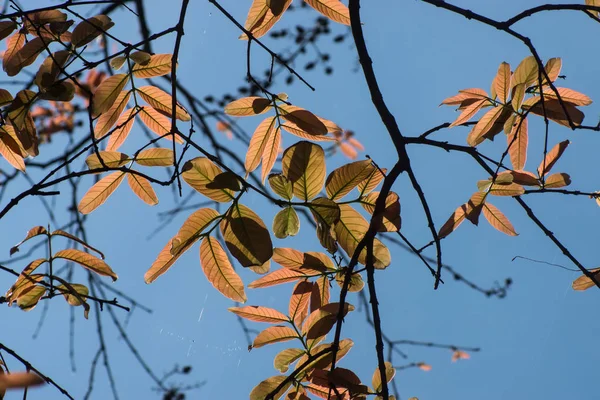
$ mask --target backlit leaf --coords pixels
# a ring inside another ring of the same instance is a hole
[[[510,236],[518,236],[513,226],[505,215],[497,208],[493,205],[488,202],[483,204],[482,212],[484,216],[491,226],[500,231]]]
[[[144,177],[130,172],[127,176],[128,184],[135,195],[147,204],[152,205],[156,205],[159,201],[152,187],[150,182]]]
[[[380,170],[379,168],[374,168],[370,175],[357,185],[357,189],[361,197],[368,194],[372,191],[382,182],[385,177],[384,173],[388,170],[384,169]]]
[[[382,389],[383,385],[382,383],[382,379],[379,367],[377,367],[373,375],[372,380],[372,386],[375,392],[379,393]],[[385,361],[385,372],[386,382],[390,382],[394,378],[396,371],[395,369],[389,361]]]
[[[350,292],[358,292],[362,290],[365,284],[360,273],[352,273],[349,281],[348,290]],[[344,283],[347,272],[347,268],[343,268],[340,272],[336,273],[335,277],[336,281],[341,288],[343,288]]]
[[[323,149],[318,145],[305,141],[301,141],[290,147],[284,151],[282,159],[282,167],[283,175],[287,177],[293,184],[293,189],[294,195],[302,201],[309,201],[318,195],[322,188],[325,180],[326,167],[325,164],[325,155]]]
[[[274,323],[289,322],[289,318],[287,316],[276,310],[271,308],[258,306],[247,306],[243,307],[231,307],[227,309],[240,317],[253,321],[258,322]]]
[[[216,176],[223,172],[220,168],[207,158],[203,157],[198,157],[188,161],[183,165],[181,175],[185,182],[189,184],[195,190],[207,197],[218,202],[228,202],[234,199],[235,196],[231,190],[223,188],[219,189],[213,189],[207,186],[214,182]]]
[[[554,82],[558,77],[560,73],[562,66],[562,62],[560,58],[551,58],[546,62],[545,69],[545,70],[547,74],[550,79],[550,82]],[[544,76],[544,84],[548,84]]]
[[[285,349],[278,353],[274,359],[274,365],[275,369],[279,370],[279,372],[284,373],[288,371],[290,364],[299,358],[304,354],[305,354],[305,350],[293,348],[289,349]]]
[[[38,56],[49,44],[52,40],[51,38],[47,39],[42,39],[41,37],[37,37],[27,42],[4,64],[4,68],[8,76],[16,76],[21,70],[21,69],[32,64]]]
[[[311,294],[310,307],[310,311],[312,312],[316,310],[329,303],[330,299],[330,288],[329,281],[326,276],[319,277],[313,284],[313,289]]]
[[[136,112],[137,112],[135,108],[131,108],[127,110],[118,118],[116,123],[117,127],[111,134],[108,142],[106,148],[107,151],[113,151],[118,149],[127,138],[134,124],[135,120]]]
[[[565,173],[557,173],[549,176],[545,179],[544,188],[559,188],[567,186],[571,184],[571,179],[569,175]]]
[[[481,99],[483,100],[478,100],[474,102],[464,109],[457,119],[452,123],[451,123],[449,127],[457,126],[469,121],[481,108],[487,104],[489,104],[489,100],[485,99]]]
[[[4,373],[0,374],[0,391],[3,391],[7,389],[25,388],[42,384],[46,381],[38,375],[33,372],[13,372],[11,373]]]
[[[252,348],[258,348],[266,345],[275,343],[280,342],[292,340],[298,338],[298,335],[295,330],[289,327],[283,326],[272,326],[260,332],[253,341]]]
[[[219,225],[227,247],[231,253],[240,263],[244,267],[256,266],[261,265],[270,259],[273,253],[273,248],[269,232],[260,217],[249,208],[241,204],[236,202],[231,207]]]
[[[54,254],[54,258],[60,258],[69,260],[79,264],[84,267],[102,276],[109,276],[115,281],[117,280],[118,276],[104,261],[88,253],[74,249],[68,249],[64,250],[60,250]]]
[[[510,65],[505,62],[500,64],[498,70],[497,75],[494,81],[495,85],[494,84],[497,95],[502,103],[506,103],[510,95],[511,83],[511,72]]]
[[[106,134],[115,124],[119,118],[119,117],[127,105],[130,97],[130,91],[123,91],[119,93],[113,105],[104,113],[99,117],[96,123],[94,130],[94,134],[96,138],[100,138]]]
[[[516,196],[524,194],[524,189],[521,185],[514,183],[509,184],[493,184],[489,189],[489,194],[497,196]]]
[[[400,230],[401,224],[399,196],[394,192],[390,191],[386,199],[385,208],[383,215],[382,225],[379,229],[380,232],[395,232]],[[376,201],[379,196],[380,192],[372,192],[361,200],[361,204],[365,210],[372,215],[375,209]]]
[[[248,284],[248,288],[259,288],[273,286],[285,283],[299,280],[307,278],[312,276],[316,276],[317,274],[311,275],[307,273],[310,271],[304,272],[293,269],[282,268],[272,272]]]
[[[70,285],[79,295],[79,297],[83,298],[83,302],[66,286],[61,284],[56,287],[63,295],[68,303],[73,306],[80,306],[85,303],[85,299],[89,294],[89,289],[84,285],[71,283]]]
[[[170,268],[183,252],[183,250],[175,255],[171,255],[171,244],[169,241],[161,251],[151,266],[145,274],[144,279],[147,284],[154,282],[157,278],[166,272]]]
[[[306,3],[325,16],[334,21],[346,25],[350,25],[350,17],[348,7],[339,0],[305,0]]]
[[[136,163],[143,166],[169,166],[173,165],[174,159],[174,154],[172,149],[164,148],[150,148],[140,152],[136,157],[135,160]]]
[[[249,12],[245,27],[256,39],[267,33],[282,16],[292,2],[292,0],[255,0],[253,3]],[[242,34],[239,38],[246,40],[248,35]]]
[[[268,99],[260,97],[245,97],[233,101],[226,105],[224,109],[225,113],[232,116],[252,116],[261,114],[269,110],[271,102]]]
[[[523,103],[523,109],[530,109],[531,113],[542,116],[546,115],[551,120],[563,126],[570,127],[569,118],[575,126],[581,125],[582,121],[583,123],[584,116],[583,112],[578,109],[572,104],[566,102],[562,104],[557,99],[545,99],[543,108],[539,97],[534,97],[532,101],[537,100],[531,107],[527,101]],[[565,113],[565,108],[567,112]]]
[[[570,143],[569,139],[564,141],[557,144],[547,153],[545,158],[540,164],[537,171],[539,176],[541,177],[547,174],[562,155]]]
[[[300,221],[296,212],[292,207],[286,207],[277,213],[274,219],[272,229],[275,236],[280,239],[283,239],[289,236],[295,236],[299,231],[300,225]]]
[[[526,88],[524,83],[523,83],[516,85],[513,90],[513,96],[511,102],[514,111],[518,111],[521,107],[523,102],[526,91]]]
[[[578,291],[582,291],[590,288],[596,286],[596,285],[592,279],[585,275],[581,275],[581,276],[574,280],[572,284],[573,289]],[[593,274],[596,280],[600,281],[600,268],[595,268],[588,271]]]
[[[281,117],[285,120],[282,124],[282,127],[292,133],[298,131],[313,136],[323,136],[328,133],[328,129],[321,119],[309,111],[295,106],[289,106],[284,104],[278,106]]]
[[[221,245],[217,239],[213,237],[205,237],[202,242],[200,248],[200,260],[204,273],[211,284],[225,296],[235,301],[243,303],[247,300],[244,291],[244,285],[241,279],[234,269]]]
[[[269,394],[275,390],[287,377],[285,376],[273,376],[263,381],[253,388],[250,394],[250,400],[265,400]],[[277,400],[281,398],[292,382],[291,381],[287,384],[284,387],[272,397],[273,400]]]
[[[170,251],[172,255],[180,255],[192,246],[199,239],[201,234],[216,220],[220,218],[220,214],[215,210],[210,208],[200,208],[190,215],[182,225],[178,232],[171,241]]]
[[[440,238],[444,238],[454,231],[464,220],[470,216],[475,216],[475,218],[471,217],[470,221],[477,225],[478,216],[481,211],[481,206],[485,199],[485,193],[477,192],[472,196],[468,202],[458,207],[446,222],[439,230],[438,235]]]
[[[101,179],[88,190],[79,203],[78,210],[83,214],[89,214],[105,202],[108,198],[118,187],[124,178],[126,173],[120,171],[116,171]]]
[[[71,40],[71,44],[75,47],[81,47],[89,43],[115,25],[107,15],[97,15],[82,21],[73,29]]]
[[[0,21],[0,40],[2,40],[9,36],[18,26],[15,21],[9,20],[7,21]]]
[[[119,95],[129,80],[129,74],[116,74],[105,79],[95,90],[93,96],[92,116],[96,117],[110,109],[116,101]]]
[[[59,229],[52,231],[51,236],[59,236],[64,237],[72,241],[76,242],[80,244],[86,248],[91,250],[95,252],[99,255],[101,259],[105,258],[104,254],[99,250],[93,247],[83,240],[65,231]]]
[[[259,165],[265,151],[265,150],[270,151],[273,149],[266,149],[266,146],[274,132],[276,128],[276,117],[268,117],[260,123],[253,134],[248,147],[245,159],[245,169],[247,174],[255,170]],[[278,148],[274,151],[277,152]]]
[[[132,72],[135,77],[140,78],[149,78],[161,76],[165,75],[171,72],[172,64],[172,54],[156,54],[151,56],[150,60],[142,64],[136,63],[132,68]]]
[[[592,100],[586,95],[571,89],[561,87],[557,87],[556,89],[562,100],[577,106],[586,106],[592,104]],[[556,99],[558,98],[555,93],[551,88],[547,87],[548,88],[544,88],[544,96],[547,97]]]
[[[89,169],[99,169],[104,168],[102,162],[109,168],[117,168],[126,165],[130,160],[129,156],[126,154],[114,151],[99,151],[98,154],[94,153],[90,154],[86,159],[86,163]]]
[[[527,156],[528,138],[528,123],[527,118],[517,117],[512,128],[511,132],[507,137],[507,145],[510,145],[509,152],[512,165],[515,170],[523,170],[525,166]]]
[[[300,281],[295,285],[289,304],[289,317],[297,327],[301,326],[302,322],[306,317],[308,313],[309,302],[310,300],[313,288],[313,283],[306,281]]]
[[[467,142],[470,146],[474,147],[483,142],[486,136],[492,129],[494,125],[505,109],[501,106],[497,106],[499,107],[494,107],[484,114],[470,132],[467,138]]]
[[[466,100],[480,100],[484,99],[488,97],[487,93],[485,90],[477,88],[472,88],[470,89],[460,90],[458,95],[453,96],[448,98],[443,101],[440,105],[459,105]]]
[[[183,139],[175,133],[171,134],[171,120],[153,108],[148,106],[143,106],[140,110],[138,115],[144,124],[152,131],[163,138],[173,141],[173,137],[177,143],[183,143]]]
[[[9,66],[11,65],[11,60],[15,57],[25,44],[26,35],[20,31],[18,31],[7,39],[6,44],[6,49],[3,54],[3,70],[8,73]]]
[[[269,184],[272,190],[278,195],[283,198],[287,200],[291,200],[293,196],[293,191],[292,182],[286,177],[282,174],[271,174],[268,178]]]
[[[329,174],[326,181],[325,186],[328,197],[332,200],[338,200],[342,198],[368,177],[369,177],[375,168],[372,164],[370,160],[363,160],[350,163],[336,169]]]
[[[30,239],[38,236],[47,234],[47,229],[42,226],[35,226],[28,231],[26,237],[20,242],[14,246],[10,248],[10,254],[11,256],[15,253],[19,251],[19,247],[24,243]]]
[[[0,153],[5,160],[12,166],[22,172],[25,172],[25,165],[24,160],[21,154],[21,150],[18,142],[9,133],[6,129],[0,129]]]
[[[336,323],[340,307],[340,303],[329,303],[312,312],[305,321],[302,327],[302,334],[306,336],[307,339],[314,339],[326,335]],[[354,308],[351,304],[345,303],[343,307],[342,317],[344,316],[349,312],[354,310]]]
[[[173,100],[171,95],[154,86],[142,86],[137,88],[137,92],[143,100],[155,109],[160,112],[171,118],[173,114],[172,107],[172,102]],[[191,116],[181,105],[177,104],[176,109],[176,118],[182,121],[191,121]]]
[[[538,79],[538,65],[536,60],[534,56],[529,56],[524,59],[521,62],[517,67],[514,72],[512,82],[513,87],[524,82],[526,89],[533,85]]]
[[[278,126],[272,133],[269,137],[262,155],[262,159],[261,180],[263,183],[271,171],[278,157],[281,144],[281,130]]]

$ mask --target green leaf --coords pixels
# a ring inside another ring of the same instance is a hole
[[[283,174],[288,180],[292,182],[294,195],[303,201],[308,201],[317,196],[322,189],[326,174],[325,155],[321,146],[305,141],[301,141],[285,150],[282,159],[282,168]]]

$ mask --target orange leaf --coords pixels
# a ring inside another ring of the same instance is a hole
[[[262,162],[261,179],[263,183],[268,176],[274,165],[278,157],[281,143],[281,130],[278,126],[271,135],[270,135],[263,152],[262,157]]]
[[[537,171],[539,176],[541,177],[547,174],[562,155],[568,146],[569,146],[570,142],[569,140],[564,140],[566,141],[561,142],[556,145],[547,153],[545,158],[539,166]]]
[[[519,116],[515,120],[511,133],[507,137],[507,144],[510,146],[509,153],[512,165],[515,170],[522,170],[525,166],[527,154],[528,140],[528,120]]]
[[[474,102],[465,108],[459,116],[449,127],[453,127],[464,123],[469,121],[483,106],[490,102],[486,99],[481,99],[483,100],[478,100]]]
[[[545,179],[544,188],[558,188],[567,186],[571,184],[571,179],[569,175],[565,173],[557,173],[549,176]]]
[[[254,1],[249,12],[245,27],[255,38],[259,38],[268,32],[281,17],[291,4],[293,0],[254,0]],[[242,34],[239,38],[244,40],[248,39],[246,34]]]
[[[596,286],[592,279],[585,275],[582,275],[572,282],[572,289],[579,291],[585,290],[591,287]],[[600,268],[595,268],[588,271],[593,274],[596,280],[600,281]]]
[[[475,88],[470,89],[460,90],[458,94],[454,96],[448,98],[443,101],[440,105],[460,105],[463,101],[468,100],[479,100],[484,99],[488,97],[487,93],[483,89]]]
[[[348,8],[339,0],[305,0],[306,3],[325,16],[334,21],[346,25],[350,25],[350,17]]]
[[[487,221],[491,224],[490,225],[501,232],[511,236],[518,236],[513,226],[505,215],[497,208],[493,205],[489,203],[484,203],[482,212]]]
[[[152,187],[150,182],[144,177],[130,172],[127,176],[129,185],[134,194],[140,198],[144,202],[152,206],[158,204],[158,199]]]
[[[538,79],[538,70],[539,70],[537,62],[534,56],[529,56],[524,59],[520,63],[515,70],[513,75],[512,84],[513,87],[519,84],[524,83],[526,88],[528,88],[534,84]]]
[[[108,142],[106,148],[107,151],[113,151],[118,149],[127,138],[134,124],[135,120],[136,112],[135,108],[130,108],[123,113],[118,119],[116,123],[117,127],[111,134]]]
[[[307,278],[313,276],[317,276],[321,273],[311,275],[306,272],[304,272],[297,270],[282,268],[266,275],[248,284],[248,288],[259,288],[273,286],[285,283]]]
[[[271,108],[271,102],[267,99],[260,97],[245,97],[233,101],[226,105],[224,109],[225,113],[232,116],[252,116],[261,114],[267,111]]]
[[[289,327],[281,326],[274,326],[265,329],[257,335],[252,344],[252,348],[256,348],[261,347],[265,345],[279,342],[292,340],[298,338],[298,335],[295,330]]]
[[[495,83],[494,87],[499,98],[502,103],[506,103],[510,94],[511,84],[511,76],[510,63],[502,62],[499,67],[494,83]]]
[[[135,77],[140,78],[148,78],[162,76],[167,74],[171,72],[172,66],[172,54],[155,54],[150,57],[150,60],[145,62],[141,64],[136,63],[132,68],[132,72]]]
[[[90,188],[79,203],[78,210],[83,214],[89,214],[105,202],[108,198],[118,187],[124,178],[126,173],[120,171],[116,171],[104,177]]]
[[[115,282],[118,278],[117,274],[102,260],[88,253],[74,249],[67,249],[65,250],[61,250],[55,253],[53,257],[55,258],[60,258],[69,260],[79,264],[88,269],[102,276],[110,276]]]
[[[493,127],[496,121],[504,111],[504,108],[500,106],[494,107],[483,115],[477,123],[470,132],[467,138],[467,142],[470,146],[474,147],[484,141],[485,137],[484,137]]]
[[[265,148],[276,128],[276,117],[268,117],[260,123],[253,134],[248,147],[245,160],[245,169],[247,174],[255,170],[259,165],[264,152],[274,150]],[[277,149],[275,149],[275,159],[277,155]]]
[[[271,308],[258,306],[247,306],[243,307],[231,307],[227,309],[240,317],[253,321],[260,322],[272,323],[289,322],[289,318],[287,316],[276,310]]]
[[[567,102],[577,106],[586,106],[591,104],[592,100],[586,95],[571,89],[561,87],[557,87],[557,91],[561,99],[565,102]],[[544,89],[544,96],[551,98],[557,99],[558,98],[555,93],[549,86]]]
[[[481,210],[481,206],[485,200],[485,193],[475,192],[477,193],[473,194],[468,202],[458,207],[443,226],[440,229],[438,235],[440,238],[444,238],[454,231],[467,217],[475,224],[477,224],[478,215]]]
[[[105,79],[95,90],[93,96],[92,116],[96,117],[110,109],[115,103],[121,92],[129,80],[129,74],[116,74]]]
[[[313,288],[313,283],[306,281],[297,282],[290,299],[289,308],[289,317],[297,327],[301,326],[302,321],[305,319],[308,313],[309,300],[310,300]]]
[[[200,259],[203,271],[210,283],[225,296],[235,301],[243,303],[246,301],[246,297],[242,280],[233,268],[226,254],[218,240],[213,237],[205,237],[202,242],[200,248]]]
[[[159,112],[170,118],[173,116],[172,105],[173,99],[171,95],[154,86],[142,86],[137,88],[137,92],[143,100],[144,100],[151,106]],[[176,118],[182,121],[191,121],[191,116],[180,104],[176,104]]]
[[[148,106],[140,107],[139,116],[143,123],[152,131],[163,138],[172,141],[174,137],[177,143],[183,143],[183,139],[175,133],[171,134],[171,127],[172,125],[171,120],[153,108]]]

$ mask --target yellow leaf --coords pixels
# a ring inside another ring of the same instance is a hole
[[[360,273],[353,272],[350,278],[348,288],[347,290],[350,292],[357,292],[361,291],[364,287],[364,282]],[[343,288],[347,272],[347,268],[343,268],[338,272],[336,273],[335,278],[340,288]]]
[[[56,258],[60,258],[69,260],[79,264],[84,267],[102,276],[110,276],[115,282],[118,278],[117,274],[102,260],[88,253],[74,249],[67,249],[65,250],[61,250],[55,253],[53,257]]]
[[[269,232],[260,217],[249,208],[236,201],[231,207],[219,225],[227,247],[231,253],[240,263],[244,267],[263,265],[263,264],[270,259],[273,253],[273,248]]]
[[[10,254],[11,256],[15,253],[19,251],[19,246],[20,246],[25,242],[34,237],[36,237],[40,235],[44,235],[48,233],[46,229],[42,226],[35,226],[29,230],[25,238],[20,242],[14,246],[10,248]]]
[[[382,383],[382,379],[379,367],[377,367],[374,372],[372,379],[372,386],[375,392],[379,393],[382,389],[383,385]],[[389,361],[385,361],[385,376],[388,383],[392,380],[395,375],[396,371],[395,369]]]
[[[552,148],[546,155],[545,159],[540,164],[538,168],[538,176],[541,177],[547,174],[562,155],[570,143],[569,139],[564,141],[559,143]]]
[[[265,400],[267,396],[277,388],[287,377],[285,376],[273,376],[263,381],[253,388],[250,394],[250,400]],[[273,400],[277,400],[281,398],[292,382],[287,383],[281,390],[272,397]]]
[[[67,286],[61,284],[56,287],[63,295],[68,303],[73,306],[81,306],[85,302],[85,298],[89,295],[89,289],[84,285],[71,283],[70,286],[80,295],[79,297],[83,298],[83,302],[74,294],[72,292]]]
[[[21,273],[15,282],[10,288],[7,292],[5,296],[10,307],[14,303],[23,292],[29,289],[39,282],[43,281],[45,276],[41,274],[33,274],[31,273],[41,265],[48,261],[45,259],[38,259],[31,262]]]
[[[268,143],[276,128],[276,117],[268,117],[260,123],[253,134],[248,147],[245,160],[245,169],[247,174],[248,174],[255,170],[259,165],[265,151],[272,151],[272,149],[266,149],[267,143]],[[277,156],[278,147],[275,151],[275,157]]]
[[[491,226],[500,231],[510,236],[518,236],[513,226],[505,215],[497,208],[493,205],[487,202],[483,204],[482,212],[484,216]]]
[[[280,115],[285,120],[282,125],[283,128],[294,134],[299,131],[304,134],[311,136],[323,136],[328,133],[328,129],[324,122],[318,117],[309,111],[295,106],[291,106],[284,104],[278,106]]]
[[[144,177],[130,172],[127,176],[128,183],[133,193],[146,203],[152,206],[158,204],[158,199],[152,187],[150,182]]]
[[[595,284],[592,279],[585,275],[582,275],[572,282],[572,287],[574,290],[581,291],[588,289],[595,286]],[[596,280],[600,281],[600,268],[595,268],[588,271],[593,274]]]
[[[185,182],[189,184],[195,190],[207,197],[218,202],[228,202],[234,199],[234,194],[230,189],[222,188],[214,189],[209,187],[215,182],[215,177],[221,174],[222,170],[206,157],[199,157],[188,161],[183,166],[181,175]]]
[[[293,184],[293,191],[296,197],[303,201],[309,201],[319,194],[323,186],[325,179],[326,168],[325,163],[325,155],[323,149],[318,145],[305,141],[301,141],[285,150],[282,159],[282,172]]]
[[[306,281],[300,281],[295,285],[289,304],[288,311],[290,320],[294,323],[296,327],[300,327],[302,322],[306,317],[308,313],[308,308],[313,288],[313,283]]]
[[[499,67],[494,83],[495,83],[494,87],[499,98],[502,103],[506,103],[508,99],[510,94],[511,84],[511,74],[510,63],[502,62]]]
[[[489,194],[497,196],[516,196],[524,194],[524,188],[520,185],[515,183],[505,184],[500,184],[494,183],[489,189]]]
[[[400,230],[401,224],[399,196],[394,192],[390,191],[386,199],[385,208],[383,215],[382,225],[380,226],[378,231],[383,232],[395,232]],[[365,210],[372,215],[375,209],[375,205],[380,193],[378,192],[372,192],[361,200],[361,204]]]
[[[139,116],[143,123],[152,131],[161,137],[171,141],[175,138],[176,143],[183,143],[183,139],[175,133],[171,133],[171,127],[172,125],[171,120],[153,108],[148,106],[143,106],[139,112]]]
[[[520,63],[515,70],[513,74],[512,85],[514,87],[517,85],[522,83],[525,84],[525,89],[530,87],[539,79],[538,72],[539,68],[536,60],[534,56],[529,56],[524,59]]]
[[[252,4],[245,27],[256,39],[267,33],[282,16],[292,2],[292,0],[255,0]],[[247,41],[247,34],[243,34],[239,38]]]
[[[137,91],[141,98],[158,111],[163,113],[170,118],[173,116],[172,105],[173,100],[171,95],[154,86],[142,86],[137,88]],[[182,121],[190,121],[192,116],[179,104],[176,105],[176,118]]]
[[[222,247],[217,239],[213,237],[205,237],[202,242],[200,248],[200,260],[203,271],[210,283],[221,293],[232,300],[243,303],[247,300],[244,291],[244,285],[240,277],[235,271]]]
[[[46,292],[46,287],[42,286],[32,286],[23,291],[17,299],[17,306],[21,309],[25,311],[29,311],[33,310],[38,303],[41,298]]]
[[[90,154],[86,159],[86,163],[89,169],[99,169],[104,168],[102,162],[109,168],[117,168],[126,165],[130,160],[129,156],[126,154],[114,151],[99,151],[98,154],[94,153]],[[97,157],[99,153],[100,157]]]
[[[173,165],[174,158],[174,154],[172,150],[167,148],[150,148],[140,152],[135,158],[135,162],[143,166],[169,166]]]
[[[509,153],[512,165],[515,170],[523,170],[525,166],[527,156],[528,138],[528,120],[519,116],[515,120],[514,124],[510,133],[507,137],[507,144],[510,146]]]
[[[350,25],[350,17],[348,8],[339,0],[305,0],[306,3],[325,16],[334,21],[346,25]]]
[[[170,253],[175,256],[179,256],[193,245],[198,240],[205,229],[209,227],[211,223],[218,219],[220,215],[216,210],[208,208],[202,208],[197,210],[188,217],[181,227],[176,235],[171,241]]]
[[[303,253],[297,250],[290,248],[274,248],[273,260],[285,268],[293,269],[310,274],[319,274],[320,272],[324,272],[328,269],[335,269],[333,262],[325,254],[321,253],[311,252]]]
[[[385,168],[380,170],[379,168],[374,168],[370,175],[357,185],[357,190],[359,191],[359,195],[362,196],[369,194],[372,191],[382,182],[386,175],[384,175],[387,171]]]
[[[505,107],[499,106],[498,107],[494,107],[484,114],[470,132],[467,138],[467,142],[470,146],[474,147],[483,142],[486,136],[492,129],[494,125],[503,112]]]
[[[266,112],[271,108],[270,104],[271,104],[270,100],[260,97],[243,97],[245,98],[238,99],[231,102],[225,106],[224,111],[227,114],[233,116],[252,116],[261,114]]]
[[[287,207],[277,213],[274,219],[272,229],[275,236],[280,239],[284,239],[290,236],[294,236],[298,234],[300,227],[300,221],[296,212],[292,207]]]
[[[519,111],[519,110],[523,103],[524,97],[526,92],[526,88],[524,83],[519,83],[521,84],[516,85],[513,90],[513,96],[511,102],[514,111]]]
[[[560,58],[552,58],[547,61],[547,62],[545,66],[545,70],[550,79],[550,82],[554,82],[558,77],[560,73],[562,66],[562,62]],[[545,84],[547,85],[548,83],[544,77],[543,79]],[[589,0],[586,0],[586,4],[587,2]]]
[[[105,79],[95,90],[93,96],[92,115],[94,118],[110,109],[116,101],[119,95],[129,80],[129,74],[116,74]]]
[[[279,372],[284,373],[288,371],[290,364],[299,358],[304,354],[305,354],[305,350],[293,348],[289,349],[285,349],[278,353],[275,357],[273,362],[274,366]],[[294,396],[293,400],[297,399]]]
[[[78,210],[83,214],[89,214],[105,202],[108,198],[119,186],[125,176],[125,173],[120,171],[116,171],[104,177],[90,188],[79,203]]]
[[[89,43],[115,25],[107,15],[97,15],[82,21],[73,29],[71,40],[71,44],[76,48],[81,47]]]
[[[269,184],[272,190],[278,195],[283,198],[287,200],[291,200],[293,196],[293,189],[292,182],[287,179],[284,175],[280,174],[271,174],[268,178]]]
[[[363,160],[350,163],[336,169],[329,174],[326,181],[325,186],[328,197],[332,200],[338,200],[342,198],[358,185],[360,183],[370,176],[375,168],[372,164],[370,160]]]
[[[274,323],[289,322],[289,318],[282,313],[274,309],[266,307],[256,306],[247,306],[243,307],[231,307],[227,309],[240,317],[253,321],[258,322]]]
[[[119,118],[119,117],[127,105],[130,97],[130,91],[124,90],[119,93],[113,105],[103,114],[99,117],[96,123],[94,130],[94,134],[96,138],[100,138],[104,136],[115,124]]]
[[[274,131],[269,137],[262,155],[262,160],[261,179],[263,183],[269,174],[273,167],[278,157],[281,143],[281,130],[278,126]]]
[[[132,68],[132,72],[135,77],[140,78],[149,78],[161,76],[165,75],[171,72],[172,66],[172,54],[155,54],[150,57],[150,60],[145,62],[141,64],[137,62]]]
[[[136,112],[135,108],[130,108],[123,113],[118,119],[116,123],[117,126],[111,134],[108,142],[106,148],[107,151],[113,151],[118,149],[127,138],[134,124],[135,120]]]
[[[289,327],[283,326],[272,326],[260,332],[253,341],[252,348],[258,348],[266,345],[275,343],[280,342],[292,340],[298,338],[298,335],[295,330]]]
[[[0,153],[9,164],[22,172],[25,172],[25,165],[24,160],[21,154],[21,149],[19,143],[15,139],[6,129],[9,126],[0,127]]]

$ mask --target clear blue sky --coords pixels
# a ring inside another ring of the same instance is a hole
[[[430,275],[415,257],[392,247],[393,265],[376,275],[385,333],[392,338],[428,341],[483,348],[469,360],[450,363],[451,351],[405,346],[410,361],[425,361],[434,368],[429,372],[411,368],[396,375],[402,398],[416,396],[420,399],[594,399],[595,368],[600,360],[594,336],[600,325],[589,308],[597,295],[594,290],[578,294],[569,287],[579,273],[511,258],[523,256],[573,267],[509,197],[492,201],[510,218],[520,236],[514,238],[503,235],[482,221],[478,228],[466,223],[443,242],[444,261],[485,288],[512,276],[514,283],[506,299],[489,299],[450,279],[436,292]],[[120,278],[115,285],[155,311],[150,315],[136,309],[126,330],[151,367],[160,375],[176,364],[193,366],[193,374],[186,382],[207,381],[206,386],[187,395],[192,399],[244,399],[255,384],[276,373],[271,360],[286,344],[270,346],[250,351],[235,316],[225,310],[233,304],[218,293],[205,279],[199,266],[198,245],[184,255],[169,272],[148,287],[142,277],[164,244],[174,235],[188,214],[178,215],[169,226],[148,240],[148,236],[159,224],[156,213],[173,207],[171,190],[156,188],[161,202],[154,209],[144,205],[123,186],[88,219],[89,242],[104,251]],[[440,102],[463,88],[480,87],[487,91],[500,63],[507,60],[514,68],[528,53],[523,45],[496,30],[417,1],[364,2],[362,9],[365,35],[384,97],[405,135],[412,136],[457,117],[451,107],[439,108]],[[392,168],[395,153],[387,134],[372,105],[362,74],[354,71],[357,64],[355,49],[347,44],[331,46],[329,38],[319,45],[331,52],[336,73],[326,78],[319,70],[302,74],[318,89],[314,92],[299,84],[275,86],[273,92],[286,91],[292,102],[355,132],[379,166]],[[31,341],[42,307],[26,314],[14,308],[2,310],[2,343],[17,350],[80,399],[88,385],[89,363],[98,345],[92,316],[85,322],[78,311],[75,341],[77,373],[70,373],[69,362],[69,308],[57,299],[52,303],[39,339]],[[179,62],[178,77],[198,96],[236,91],[245,74],[246,43],[238,40],[239,31],[207,1],[191,1]],[[518,31],[532,38],[543,59],[563,57],[564,85],[600,100],[597,76],[598,55],[594,54],[598,25],[581,13],[542,13],[515,26]],[[475,181],[488,177],[467,157],[437,150],[409,148],[413,165],[429,201],[438,228],[476,190]],[[534,194],[525,198],[544,222],[587,268],[597,267],[599,207],[589,198]],[[573,142],[555,169],[573,177],[572,189],[591,191],[600,190],[596,150],[600,145],[598,133],[573,131],[551,124],[550,144],[569,139]],[[111,359],[121,399],[152,398],[151,383],[103,314]],[[352,337],[356,344],[344,362],[368,384],[376,364],[373,333],[365,328],[364,315],[355,311],[344,326],[343,337]],[[0,221],[4,255],[31,226],[48,223],[38,199],[27,199]],[[422,210],[405,176],[400,178],[394,189],[401,197],[404,234],[419,245],[430,241]],[[501,20],[541,2],[530,0],[506,2],[457,1],[453,3]],[[180,2],[148,1],[148,17],[154,32],[176,24]],[[248,304],[269,306],[285,312],[292,284],[276,288],[248,290]],[[534,171],[542,157],[543,125],[539,119],[530,125],[530,152],[526,168]],[[275,246],[317,251],[312,233],[305,222],[299,237],[275,242]],[[132,42],[138,40],[132,17],[120,12],[112,33]],[[251,1],[223,0],[222,4],[242,23]],[[467,128],[456,128],[435,134],[433,138],[465,144]],[[269,226],[275,211],[261,206],[261,199],[251,194],[243,202],[257,210]],[[103,369],[99,370],[94,399],[105,399],[111,396]],[[278,27],[290,26],[302,18],[313,20],[317,13],[308,10],[284,16]],[[480,149],[498,158],[505,144],[501,135],[495,143],[486,142]],[[256,72],[268,68],[268,60],[257,47],[252,55]],[[31,392],[30,398],[56,399],[61,396],[50,387]],[[597,102],[584,109],[587,124],[596,124],[600,109]],[[123,150],[134,150],[143,138],[136,127]],[[155,52],[170,52],[174,36],[156,43]],[[347,161],[339,155],[328,160],[328,170]],[[250,118],[241,124],[251,132],[261,119]],[[240,271],[246,284],[256,278],[252,271]],[[265,42],[277,51],[285,43],[265,38]],[[13,278],[1,274],[1,287],[9,287]],[[290,134],[283,137],[285,148],[296,141]],[[358,304],[354,294],[348,302]],[[127,316],[116,309],[122,321]],[[405,362],[396,357],[396,366]]]

